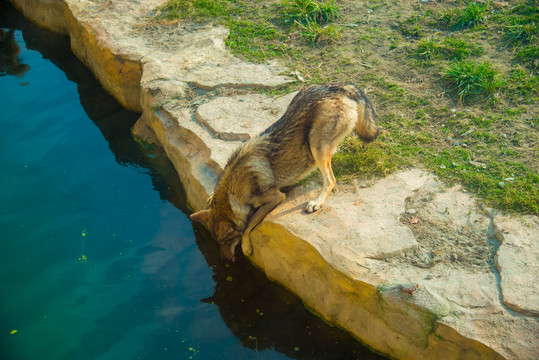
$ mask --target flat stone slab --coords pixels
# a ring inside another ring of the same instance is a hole
[[[209,90],[222,87],[233,88],[242,88],[246,87],[267,88],[283,85],[291,81],[288,77],[279,74],[281,70],[275,63],[261,64],[255,64],[242,61],[234,56],[226,49],[225,40],[229,35],[229,30],[223,27],[210,25],[206,26],[158,25],[144,26],[146,21],[143,17],[139,22],[134,24],[128,41],[123,40],[126,47],[134,49],[145,54],[143,63],[156,63],[163,73],[161,77],[167,78],[172,77],[191,84],[200,89]]]
[[[517,217],[501,216],[495,218],[495,234],[501,243],[496,255],[496,265],[500,273],[501,279],[500,284],[503,303],[509,308],[515,311],[526,315],[539,316],[539,286],[538,282],[539,266],[539,222],[536,216],[527,216]]]
[[[256,136],[276,121],[282,114],[296,93],[293,93],[277,98],[259,94],[252,94],[227,97],[220,97],[212,100],[198,107],[195,114],[196,119],[208,129],[212,133],[214,137],[223,140],[234,140],[245,141]]]
[[[282,224],[294,234],[309,241],[332,264],[338,264],[337,256],[353,263],[361,258],[383,259],[397,255],[417,247],[417,242],[410,228],[400,221],[400,216],[405,212],[405,199],[409,196],[426,181],[434,181],[431,176],[419,170],[413,170],[409,172],[392,175],[379,181],[369,188],[354,188],[338,187],[339,191],[332,194],[324,205],[318,212],[311,214],[305,213],[304,208],[308,202],[318,196],[319,190],[308,191],[304,188],[294,189],[288,194],[288,198],[266,220]]]

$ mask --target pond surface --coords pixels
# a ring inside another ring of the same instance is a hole
[[[380,359],[351,337],[309,313],[295,296],[265,278],[264,274],[242,260],[234,264],[222,263],[217,245],[204,230],[189,222],[183,191],[174,170],[159,149],[144,147],[132,140],[129,130],[139,115],[125,110],[101,88],[92,75],[70,52],[68,38],[52,34],[29,23],[7,3],[0,1],[0,191],[0,359],[55,359]]]

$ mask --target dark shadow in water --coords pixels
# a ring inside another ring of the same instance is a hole
[[[307,311],[300,299],[281,286],[268,280],[264,273],[242,258],[230,267],[222,261],[219,248],[214,245],[208,230],[198,224],[194,224],[197,243],[208,264],[214,271],[213,278],[216,284],[214,296],[201,301],[215,304],[226,324],[245,347],[257,350],[274,349],[294,359],[383,359],[385,358],[372,352],[348,334],[338,328],[329,325]]]
[[[233,264],[227,264],[222,261],[217,243],[212,240],[210,234],[201,226],[194,224],[196,242],[208,265],[212,270],[215,283],[214,296],[200,301],[216,305],[223,320],[245,347],[255,350],[273,349],[294,359],[382,359],[340,329],[330,326],[307,311],[300,300],[282,287],[268,280],[262,272],[243,259]],[[91,73],[70,51],[69,38],[51,33],[30,23],[8,3],[0,0],[0,27],[10,29],[2,35],[0,64],[6,73],[23,74],[25,65],[20,63],[18,56],[19,49],[13,38],[13,30],[20,30],[28,48],[39,52],[63,71],[69,79],[77,84],[81,103],[88,115],[100,130],[107,141],[118,162],[123,165],[129,164],[148,169],[155,188],[163,199],[171,202],[185,214],[189,213],[181,184],[175,171],[161,149],[145,148],[133,140],[129,130],[140,115],[127,111],[102,89]],[[142,293],[115,308],[107,318],[97,319],[100,336],[108,329],[116,329],[111,334],[109,348],[118,340],[118,330],[128,330],[150,321],[151,312],[136,313],[136,309],[154,304],[158,308],[160,299],[168,297],[175,301],[174,285],[161,295],[150,298]],[[92,349],[92,341],[94,334],[90,333],[80,340],[85,349]],[[90,350],[83,358],[91,358],[104,349],[102,342],[100,349]],[[170,261],[160,269],[166,273],[168,267],[173,274],[172,266],[178,266]],[[171,327],[182,326],[181,319],[172,318]],[[132,259],[132,266],[140,266],[141,259]],[[167,335],[156,332],[151,336],[162,337]],[[169,355],[175,354],[174,349],[169,349]],[[123,323],[118,323],[117,319],[123,319]]]
[[[20,48],[14,38],[14,31],[12,30],[7,31],[7,32],[0,28],[0,76],[11,75],[19,77],[23,76],[28,70],[29,66],[20,62],[20,60],[18,56],[20,52]]]

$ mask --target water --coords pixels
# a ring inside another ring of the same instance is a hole
[[[132,140],[128,130],[139,116],[121,108],[99,85],[88,71],[70,52],[68,39],[39,29],[27,22],[5,2],[0,2],[0,233],[0,359],[262,359],[380,359],[349,336],[309,313],[297,298],[279,286],[268,281],[262,273],[244,261],[230,265],[221,261],[218,247],[206,231],[188,220],[184,196],[176,174],[159,149],[144,148]]]

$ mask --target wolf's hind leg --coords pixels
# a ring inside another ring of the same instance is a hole
[[[263,195],[262,199],[258,199],[262,204],[253,215],[249,220],[248,224],[242,236],[242,250],[244,254],[250,256],[253,252],[252,247],[250,239],[250,233],[254,227],[260,223],[265,217],[268,214],[280,204],[285,199],[285,195],[277,189],[274,189]]]
[[[317,165],[321,173],[323,181],[323,185],[320,193],[317,199],[310,201],[307,205],[305,209],[306,213],[311,213],[319,210],[322,205],[325,201],[335,185],[336,180],[331,167],[332,148],[329,144],[319,149],[311,149],[312,152]]]

